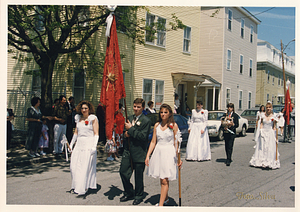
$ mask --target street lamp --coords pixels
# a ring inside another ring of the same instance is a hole
[[[295,39],[294,39],[290,41],[289,41],[287,45],[283,48],[283,44],[281,39],[281,47],[282,63],[283,76],[284,84],[284,99],[286,99],[286,83],[285,76],[284,61],[284,55],[283,53],[284,51],[291,42],[295,41]],[[286,136],[287,138],[286,134],[287,134],[286,130],[288,129],[286,129],[287,125],[285,120],[284,129],[284,137],[283,142],[286,142]]]

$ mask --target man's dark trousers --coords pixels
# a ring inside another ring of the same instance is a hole
[[[135,196],[135,199],[142,199],[144,191],[143,174],[145,167],[145,163],[139,162],[132,162],[133,167],[132,171],[130,159],[130,154],[128,150],[124,150],[122,158],[122,160],[120,168],[120,175],[124,188],[124,195],[132,197]],[[133,190],[133,186],[130,182],[130,179],[132,175],[132,174],[134,170],[135,184],[135,190]]]
[[[234,140],[236,136],[235,134],[229,133],[224,133],[225,144],[225,148],[227,159],[230,162],[232,162],[232,154],[233,150]]]

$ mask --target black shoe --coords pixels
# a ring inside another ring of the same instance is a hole
[[[120,202],[126,202],[126,201],[134,199],[134,197],[132,196],[124,196],[126,195],[122,196],[120,199]]]
[[[142,201],[142,199],[136,199],[133,201],[133,205],[137,205],[141,203]]]
[[[226,166],[230,166],[231,160],[227,159],[226,162]]]

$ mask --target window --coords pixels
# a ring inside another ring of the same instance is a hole
[[[233,14],[232,16],[232,11],[230,10],[228,10],[228,28],[231,32],[232,26],[232,18]]]
[[[267,101],[269,101],[269,94],[267,94]]]
[[[36,93],[40,93],[41,91],[41,74],[39,70],[33,70],[32,73],[32,91]]]
[[[228,49],[227,54],[227,70],[231,70],[231,55],[232,57],[231,53],[232,54],[231,50]]]
[[[276,52],[275,48],[274,50],[273,48],[273,62],[275,62]]]
[[[154,44],[156,39],[156,45],[161,46],[165,46],[166,38],[166,19],[160,17],[147,13],[146,18],[146,31],[145,36],[146,42]],[[155,35],[155,25],[157,33]],[[156,21],[157,23],[154,22]]]
[[[281,86],[283,86],[283,77],[281,80]]]
[[[252,95],[252,94],[253,93],[249,92],[248,99],[248,109],[252,108],[251,107]]]
[[[185,27],[184,32],[183,48],[183,52],[190,52],[191,50],[190,51],[191,41],[191,27]]]
[[[254,29],[252,25],[250,27],[250,43],[253,43],[253,33]]]
[[[143,99],[144,99],[146,103],[151,100],[152,100],[152,84],[153,80],[149,79],[144,79],[143,82]]]
[[[239,91],[239,109],[242,109],[242,104],[243,92],[241,91]]]
[[[278,75],[278,86],[280,86],[280,75]]]
[[[273,76],[272,83],[273,86],[275,82],[275,76]]]
[[[37,16],[35,20],[35,27],[37,30],[38,31],[43,31],[45,30],[43,20],[44,20],[43,15],[40,14],[41,10],[41,6],[42,8],[41,4],[40,6],[35,6]]]
[[[226,106],[230,103],[230,99],[231,93],[230,95],[230,90],[228,87],[226,90],[226,105],[224,106],[228,107]]]
[[[158,108],[160,107],[163,102],[164,94],[164,81],[158,80],[156,80],[155,83],[155,107]]]
[[[252,77],[252,76],[253,72],[252,74],[253,66],[253,61],[254,60],[250,59],[249,68],[249,76]]]
[[[243,55],[240,55],[240,74],[244,73],[243,72]]]
[[[89,26],[89,22],[86,20],[89,19],[90,15],[89,7],[83,7],[78,15],[78,25],[81,27],[87,27]]]
[[[73,95],[75,99],[76,103],[78,103],[82,100],[85,99],[85,73],[84,69],[75,69],[74,72],[73,85],[74,83],[73,90]]]
[[[241,19],[241,37],[244,38],[244,27],[245,23],[244,19]]]

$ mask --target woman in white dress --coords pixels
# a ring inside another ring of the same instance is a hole
[[[284,108],[282,108],[281,112],[279,112],[277,117],[278,119],[277,127],[280,129],[281,136],[282,136],[284,129],[285,120],[284,117]]]
[[[77,105],[76,109],[78,114],[75,115],[76,128],[72,140],[70,144],[70,151],[72,152],[70,164],[70,168],[72,180],[72,184],[71,191],[79,195],[84,195],[90,187],[92,189],[97,189],[96,180],[96,169],[97,151],[96,149],[99,136],[98,133],[98,121],[97,116],[93,115],[94,111],[94,107],[89,101],[83,100]],[[76,141],[74,149],[73,148]]]
[[[180,135],[180,131],[177,124],[175,122],[173,116],[172,108],[166,104],[162,104],[160,108],[159,115],[160,113],[159,120],[154,126],[153,133],[153,137],[150,144],[146,157],[145,161],[145,165],[148,166],[148,171],[147,175],[156,178],[160,178],[161,189],[161,193],[159,203],[156,205],[162,206],[168,203],[169,199],[168,200],[169,180],[177,180],[177,165],[181,169],[182,161],[177,161],[176,153],[178,149],[176,142],[176,138],[178,139]],[[153,150],[151,158],[150,157]]]
[[[193,108],[192,113],[189,130],[190,134],[188,140],[186,150],[186,160],[198,161],[202,161],[211,160],[210,142],[207,128],[208,112],[208,111],[203,109],[203,104],[201,101],[197,101],[196,110],[194,109]]]
[[[275,129],[277,132],[276,123],[277,121],[275,116],[272,111],[272,104],[267,102],[266,106],[266,110],[265,115],[261,118],[259,130],[257,132],[257,137],[256,135],[257,142],[256,149],[255,147],[255,152],[250,161],[250,166],[268,168],[275,169],[280,168],[280,165],[278,149],[277,144],[278,146],[278,141],[276,138],[276,134]]]
[[[260,121],[263,116],[264,116],[265,110],[265,106],[263,105],[261,105],[259,111],[257,111],[256,118],[256,124],[254,132],[254,138],[255,140],[257,129],[261,128],[260,127]]]

